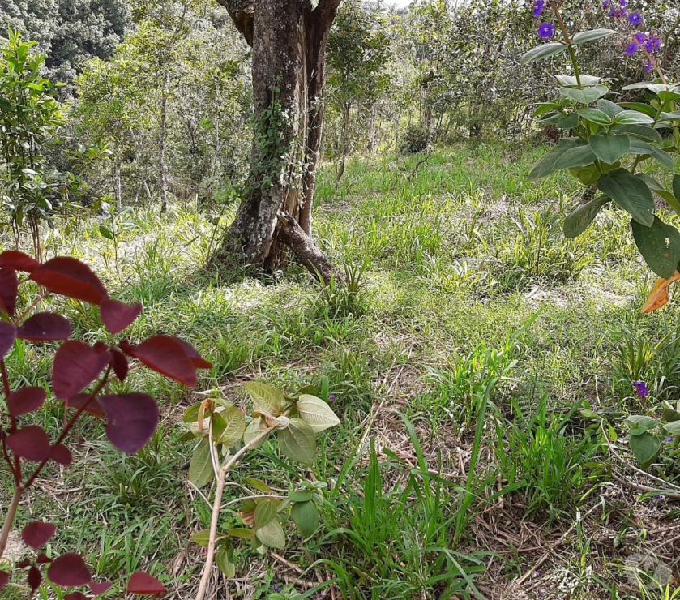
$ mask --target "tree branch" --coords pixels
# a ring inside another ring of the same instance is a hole
[[[341,0],[319,0],[319,3],[314,12],[318,14],[322,22],[325,26],[330,27],[337,13]]]
[[[237,29],[243,36],[248,45],[252,47],[254,32],[254,13],[255,9],[253,0],[218,0],[219,4],[226,8],[234,23]]]

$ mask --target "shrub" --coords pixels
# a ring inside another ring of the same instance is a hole
[[[400,152],[403,154],[414,154],[422,152],[426,150],[429,144],[429,132],[423,125],[410,125],[404,132],[400,148]]]

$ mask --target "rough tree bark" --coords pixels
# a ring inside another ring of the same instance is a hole
[[[322,96],[326,78],[325,69],[328,35],[341,0],[320,0],[315,8],[309,0],[218,0],[229,12],[236,26],[252,49],[252,62],[255,132],[250,162],[250,173],[246,195],[216,257],[270,270],[277,268],[285,257],[285,248],[290,248],[295,256],[311,270],[328,280],[333,274],[332,268],[312,240],[312,213],[324,120]]]

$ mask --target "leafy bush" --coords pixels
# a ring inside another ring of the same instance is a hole
[[[19,251],[5,251],[0,256],[0,368],[5,404],[0,442],[11,481],[4,482],[7,487],[14,487],[14,495],[5,515],[4,525],[0,534],[0,559],[5,552],[21,504],[32,490],[39,491],[52,466],[69,467],[74,459],[66,444],[73,429],[84,416],[106,422],[106,434],[112,445],[126,454],[137,454],[152,438],[161,419],[155,399],[148,394],[120,389],[128,376],[131,360],[136,360],[148,368],[187,387],[195,387],[198,381],[197,370],[211,367],[190,344],[176,337],[156,335],[138,344],[120,338],[111,343],[111,338],[120,335],[136,321],[142,312],[141,304],[128,305],[111,298],[101,281],[88,266],[73,258],[57,257],[42,264]],[[43,583],[43,569],[51,583],[64,588],[86,587],[95,595],[105,594],[113,585],[109,582],[94,582],[90,570],[81,556],[71,553],[51,558],[44,549],[57,532],[55,524],[37,520],[29,523],[22,531],[23,541],[36,552],[32,558],[14,565],[16,570],[27,570],[27,582],[34,594]],[[52,392],[56,400],[64,404],[67,416],[60,432],[53,438],[35,421],[48,400],[48,391],[41,387],[14,387],[7,359],[24,344],[59,345],[53,357],[51,370]],[[74,325],[59,313],[42,310],[41,306],[50,294],[96,306],[109,336],[93,344],[74,339]],[[127,593],[139,595],[164,595],[165,587],[148,573],[133,574],[127,585]],[[12,578],[10,572],[0,572],[0,590],[8,587]],[[79,591],[65,597],[71,600],[85,598]]]
[[[402,154],[413,154],[422,152],[426,150],[429,144],[429,132],[423,125],[410,125],[404,132],[401,143],[400,150]]]

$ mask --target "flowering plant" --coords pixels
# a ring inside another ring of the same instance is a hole
[[[533,7],[533,17],[541,21],[537,34],[545,42],[526,53],[521,61],[529,63],[567,52],[573,73],[557,75],[559,99],[539,105],[537,112],[542,124],[560,129],[563,136],[556,149],[545,157],[532,171],[531,178],[539,179],[561,170],[569,170],[586,188],[582,202],[565,220],[563,229],[567,237],[577,237],[590,226],[603,206],[611,202],[630,214],[632,232],[637,246],[648,266],[660,277],[645,307],[645,312],[652,312],[669,303],[669,286],[680,279],[680,233],[656,214],[655,196],[680,215],[680,180],[676,155],[680,150],[680,85],[668,81],[663,71],[661,61],[664,45],[662,39],[653,32],[645,31],[644,15],[630,9],[628,0],[605,0],[602,5],[603,11],[617,29],[601,28],[579,32],[572,31],[565,13],[564,0],[537,0]],[[579,54],[581,46],[615,36],[620,38],[622,53],[628,59],[644,58],[645,69],[650,80],[625,86],[622,90],[637,101],[622,102],[600,77],[581,73]],[[653,161],[667,174],[653,178],[649,167]]]

